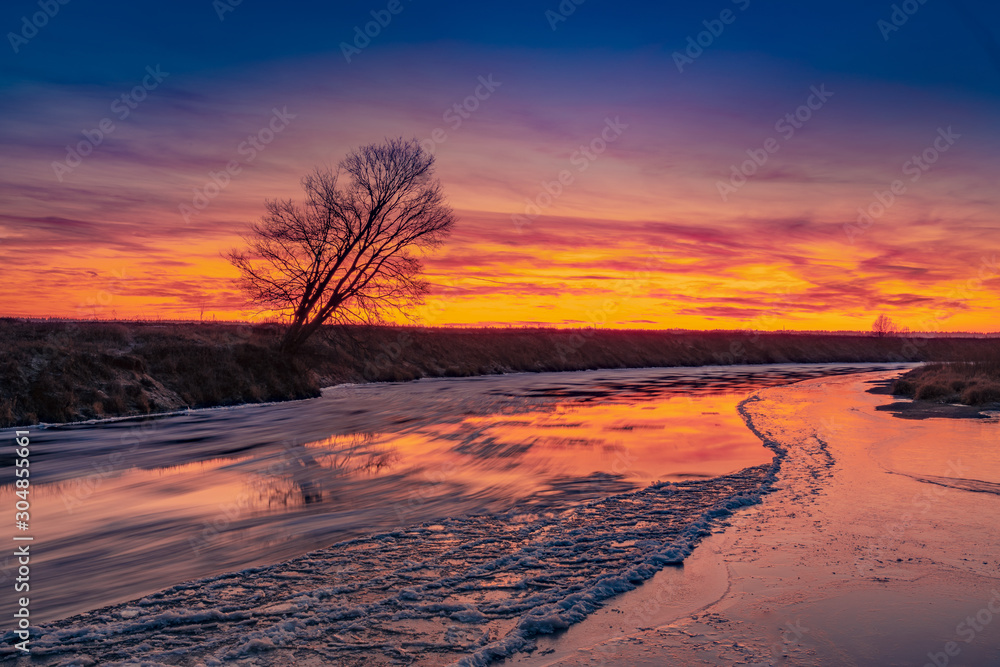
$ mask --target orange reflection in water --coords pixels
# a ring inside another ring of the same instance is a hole
[[[637,488],[656,481],[674,481],[695,477],[722,475],[771,461],[772,455],[746,427],[735,408],[741,396],[729,395],[663,396],[639,402],[568,402],[531,412],[469,416],[456,423],[437,423],[414,431],[379,436],[379,444],[394,454],[378,472],[396,471],[398,466],[422,470],[415,478],[430,483],[447,480],[471,488],[505,489],[511,496],[545,492],[558,480],[610,477]],[[307,447],[329,448],[331,438]]]
[[[148,470],[135,468],[112,472],[96,467],[90,475],[60,482],[32,485],[32,533],[40,540],[78,535],[81,542],[86,542],[86,536],[99,536],[112,530],[122,522],[114,520],[125,511],[130,522],[152,525],[182,517],[196,520],[217,514],[221,498],[235,498],[245,491],[247,481],[244,475],[225,470],[234,464],[234,460],[221,458],[175,466]],[[0,500],[6,499],[12,490],[8,487],[0,491]]]
[[[552,402],[550,390],[539,404],[528,397],[516,408],[488,415],[451,414],[393,432],[360,432],[328,436],[302,445],[290,440],[259,446],[234,458],[221,457],[177,466],[116,468],[113,457],[91,461],[91,469],[70,480],[31,485],[31,532],[39,546],[31,561],[41,583],[32,590],[39,618],[51,619],[151,593],[167,583],[279,560],[349,537],[447,516],[516,510],[525,513],[551,511],[663,481],[724,474],[770,461],[771,455],[743,423],[735,408],[742,392],[682,394],[661,386],[648,392],[585,386],[565,390],[577,398]],[[0,487],[0,502],[14,506],[13,486]],[[147,444],[148,454],[155,454],[157,445]],[[128,461],[142,464],[139,453]]]

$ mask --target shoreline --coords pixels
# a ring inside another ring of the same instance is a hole
[[[197,414],[214,411],[228,411],[259,407],[283,406],[322,398],[326,393],[344,388],[416,383],[425,380],[443,380],[452,379],[445,376],[432,376],[400,381],[384,380],[365,382],[345,382],[322,386],[319,395],[304,398],[183,408],[167,412],[121,415],[67,422],[38,423],[28,426],[40,430],[116,423],[130,420],[141,421],[173,416]],[[472,378],[486,378],[516,376],[538,376],[550,373],[561,374],[608,371],[624,371],[675,370],[695,371],[703,369],[724,369],[736,372],[748,369],[762,369],[803,366],[808,367],[830,366],[859,367],[867,365],[882,367],[889,365],[917,367],[921,362],[792,362],[768,363],[683,366],[651,366],[620,368],[601,368],[577,370],[545,371],[522,370],[466,376]],[[0,427],[0,432],[24,427],[25,426]],[[863,370],[850,372],[868,372]],[[920,404],[924,401],[913,401]]]
[[[322,387],[347,383],[395,382],[434,377],[466,377],[508,373],[803,363],[910,363],[957,358],[995,347],[995,338],[877,338],[867,335],[761,332],[697,332],[583,329],[438,329],[407,327],[333,327],[309,342],[299,355],[291,359],[274,353],[280,329],[241,325],[11,322],[0,318],[0,338],[6,363],[0,366],[0,428],[81,422],[97,419],[165,414],[180,410],[287,401],[320,396]]]

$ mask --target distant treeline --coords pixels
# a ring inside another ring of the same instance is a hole
[[[210,319],[131,319],[127,318],[109,319],[86,319],[55,317],[41,318],[0,316],[0,321],[28,323],[103,324],[144,325],[153,326],[176,325],[222,325],[263,328],[282,326],[278,320],[261,320],[252,323],[238,320],[217,320],[214,316]],[[985,338],[1000,339],[1000,332],[926,331],[912,331],[906,329],[888,334],[896,337]],[[485,325],[476,327],[445,327],[431,328],[437,330],[452,329],[458,331],[484,331],[555,332],[568,330],[540,325]],[[769,333],[792,333],[796,335],[833,335],[855,337],[869,334],[869,331],[845,330],[782,330]],[[748,334],[746,329],[727,329],[699,330],[660,328],[656,332],[677,334],[700,333],[754,335],[756,331]],[[649,328],[618,328],[606,330],[620,332],[650,332]],[[402,324],[391,328],[418,330],[428,330],[426,326]]]
[[[178,324],[28,321],[0,318],[0,427],[152,413],[178,409],[304,398],[318,395],[320,387],[344,382],[403,381],[422,377],[461,376],[524,371],[558,371],[611,368],[781,363],[944,361],[976,359],[1000,346],[998,338],[847,335],[843,334],[508,328],[472,329],[399,327],[328,327],[310,341],[298,356],[290,359],[274,352],[282,330],[276,325],[201,323]]]

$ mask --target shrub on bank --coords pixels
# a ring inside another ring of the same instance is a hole
[[[969,405],[978,406],[1000,403],[1000,350],[995,342],[992,346],[973,352],[971,361],[961,361],[930,364],[914,369],[895,381],[892,390],[894,394],[901,395],[920,400],[929,400],[941,402],[959,402]]]

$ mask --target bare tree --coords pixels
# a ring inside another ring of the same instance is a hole
[[[894,322],[886,314],[882,313],[875,319],[872,325],[872,332],[877,337],[885,337],[890,336],[897,332],[898,329]]]
[[[280,346],[283,351],[293,353],[326,322],[379,324],[390,310],[404,313],[428,291],[425,283],[419,279],[422,264],[411,252],[440,244],[456,221],[451,208],[446,204],[440,183],[433,175],[434,158],[415,141],[399,138],[365,146],[350,153],[335,170],[318,168],[301,180],[307,197],[302,207],[289,200],[266,200],[266,213],[244,236],[248,249],[230,251],[228,258],[241,274],[240,285],[251,302],[263,309],[282,313],[290,323]]]

